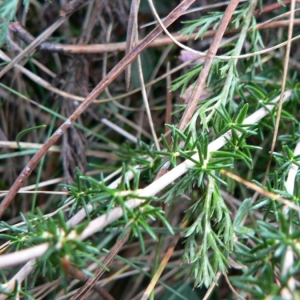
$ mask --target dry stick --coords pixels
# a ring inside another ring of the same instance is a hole
[[[207,291],[205,295],[202,300],[208,300],[208,299],[210,295],[213,290],[213,289],[217,283],[217,282],[219,279],[219,278],[221,275],[222,274],[221,271],[219,271],[216,276],[216,281],[213,282]]]
[[[138,29],[137,25],[138,23],[138,12],[140,4],[140,0],[133,0],[131,4],[131,8],[129,18],[127,30],[126,47],[126,54],[130,52],[134,47],[138,41]],[[125,81],[126,91],[128,91],[130,87],[131,71],[131,63],[125,70]]]
[[[18,35],[22,40],[28,44],[32,43],[35,39],[35,37],[30,34],[21,24],[20,22],[11,22],[9,25],[9,29]],[[42,43],[36,46],[36,49],[42,50],[49,51],[53,53],[57,52],[68,53],[65,51],[59,51],[61,50],[60,48],[58,52],[56,46],[65,46],[62,44],[54,44],[50,42],[42,42]]]
[[[230,20],[240,0],[231,0],[224,13],[224,15],[217,30],[212,43],[207,53],[204,64],[199,76],[194,90],[191,96],[191,98],[188,104],[180,121],[178,128],[180,131],[184,130],[186,126],[192,117],[196,109],[198,101],[200,98],[204,88],[205,88],[205,83],[207,78],[215,55],[216,55],[219,45],[227,27]]]
[[[39,45],[36,48],[41,50],[65,54],[69,53],[73,54],[78,53],[102,53],[109,52],[126,51],[126,42],[102,44],[73,45],[54,44],[49,42],[44,42]],[[17,34],[19,38],[27,43],[31,43],[35,39],[25,28],[21,26],[19,22],[11,22],[9,28]],[[257,24],[256,29],[265,29],[282,27],[289,26],[289,20],[283,20],[265,24],[267,22]],[[162,46],[174,43],[169,37],[159,37],[149,44],[148,47],[155,47]],[[186,42],[195,39],[198,33],[195,33],[191,35],[182,35],[175,33],[171,35],[179,42]],[[205,33],[203,38],[214,36],[217,30],[209,30]],[[232,34],[240,32],[240,29],[233,29],[225,32],[227,34]],[[294,25],[300,25],[300,19],[294,19]]]
[[[276,142],[277,138],[280,120],[282,110],[283,100],[286,84],[288,70],[288,66],[292,40],[294,15],[295,5],[295,1],[291,1],[291,7],[290,11],[291,11],[289,23],[288,35],[287,42],[286,53],[284,61],[283,76],[283,78],[281,88],[281,93],[277,111],[277,115],[276,120],[274,132],[271,148],[265,175],[262,184],[265,185],[267,180],[268,174],[270,169]]]
[[[264,13],[267,13],[277,9],[282,8],[282,4],[280,3],[275,3],[268,5],[262,8],[262,10],[259,9],[255,11],[255,14],[260,15]],[[284,1],[280,1],[285,5],[290,4],[291,0],[286,0]],[[300,2],[299,0],[295,2]]]
[[[290,18],[290,16],[291,12],[289,11],[285,13],[283,13],[272,18],[267,20],[264,22],[256,26],[257,30],[258,29],[263,25],[264,26],[270,23],[272,23],[277,20],[288,18]],[[282,20],[287,24],[284,26],[288,26],[290,25],[290,21],[289,19],[287,20]],[[300,9],[295,9],[294,12],[294,14],[298,13],[300,10]],[[294,19],[294,21],[297,21],[297,19]]]
[[[78,300],[83,299],[84,296],[94,287],[96,283],[101,277],[104,273],[105,269],[101,266],[96,269],[94,277],[90,277],[86,282],[83,287],[81,287],[77,293],[70,299],[72,300]],[[117,241],[110,251],[110,252],[105,258],[102,263],[106,266],[108,266],[112,261],[118,253],[122,247],[127,241],[129,237],[130,233],[130,231],[129,231],[118,241]]]
[[[214,8],[218,8],[218,7],[227,5],[231,1],[226,1],[218,3],[215,4],[203,5],[200,7],[196,7],[188,10],[182,15],[191,14],[189,13],[199,12],[203,10],[210,11]],[[268,9],[268,5],[261,10],[259,10],[259,9],[255,11],[255,14],[260,15],[266,12],[269,12],[270,10],[278,8],[278,7],[275,7],[271,9]],[[157,24],[157,20],[150,22],[140,26],[140,28],[144,28],[152,25]],[[283,0],[285,1],[280,1],[284,4],[288,4],[291,0]],[[246,2],[248,2],[248,0],[240,0],[241,3]],[[280,3],[279,6],[279,7],[283,7],[282,6]],[[298,2],[300,2],[300,0],[295,1]],[[164,18],[160,18],[163,20],[164,20]],[[272,6],[272,5],[273,4],[269,5]]]
[[[46,39],[58,28],[64,23],[67,18],[77,10],[83,6],[89,1],[87,0],[74,0],[64,6],[60,12],[61,18],[45,31],[38,37],[26,48],[15,57],[0,73],[0,78],[6,73],[16,64],[21,61],[24,57],[30,53],[40,44]],[[0,219],[1,217],[1,210],[0,212]]]
[[[20,188],[22,187],[23,183],[29,176],[40,160],[48,150],[61,136],[72,124],[87,108],[100,93],[115,80],[115,79],[137,56],[142,51],[162,32],[161,26],[155,28],[152,32],[117,64],[107,75],[91,92],[81,104],[74,112],[56,131],[45,143],[41,149],[36,153],[23,170],[14,183],[9,192],[0,205],[0,218],[2,217],[6,209],[10,204]],[[184,0],[169,14],[165,21],[165,26],[168,26],[174,22],[195,0]]]
[[[299,205],[281,196],[280,195],[266,190],[262,187],[235,174],[226,170],[222,169],[221,168],[220,173],[223,174],[237,182],[242,184],[248,188],[253,190],[265,197],[275,200],[285,205],[290,208],[294,209],[295,211],[300,212],[300,209]]]
[[[165,120],[166,124],[172,124],[172,100],[171,81],[171,76],[169,75],[166,79],[167,86],[166,91],[166,109]],[[165,133],[166,139],[169,144],[171,144],[171,135],[167,135],[167,133],[169,130],[166,126],[165,131]],[[167,73],[171,72],[170,71],[170,62],[167,62]]]
[[[61,260],[61,264],[63,267],[66,273],[71,277],[79,280],[85,282],[91,277],[87,275],[80,270],[74,267],[70,262],[70,261],[65,258],[62,258]],[[114,300],[114,298],[104,289],[100,286],[95,285],[95,286],[91,287],[100,294],[99,295],[103,297],[104,299],[105,300]]]
[[[100,53],[122,51],[126,51],[126,42],[111,43],[103,44],[95,44],[73,45],[66,45],[57,43],[43,42],[36,49],[47,51],[61,53],[69,53],[73,54],[78,53]],[[18,22],[10,22],[9,29],[17,34],[17,36],[25,42],[30,43],[34,41],[34,37]],[[156,47],[166,45],[173,43],[173,41],[168,37],[159,37],[148,45],[148,47]],[[196,37],[197,33],[192,34],[191,36],[187,35],[181,35],[177,33],[173,35],[178,41],[183,42],[194,39]],[[215,30],[210,30],[205,33],[204,37],[209,37],[214,35]],[[237,29],[227,33],[234,33],[239,32],[239,30]]]
[[[234,56],[230,55],[232,56],[217,55],[213,58],[228,61],[234,59],[244,59],[260,55],[265,54],[280,48],[288,44],[286,43],[288,42],[283,42],[272,47],[268,48],[255,52],[240,55]],[[80,53],[99,53],[95,50],[97,49],[97,45],[91,45],[91,47],[95,47],[93,51],[89,52],[89,51],[85,52],[83,49],[83,52],[77,52]],[[278,27],[283,26],[283,25],[287,26],[288,24],[286,20],[286,22],[282,21],[283,22],[277,22],[275,23],[281,26],[275,26]],[[265,25],[260,25],[259,29],[264,28],[273,28],[273,26]],[[199,59],[200,57],[204,57],[208,54],[204,53],[195,51],[193,51],[198,53],[199,55]],[[290,40],[293,42],[299,39],[300,35],[294,37]],[[240,32],[240,30],[234,30],[225,33],[233,33]],[[300,20],[298,18],[297,22],[295,21],[294,20],[294,25],[298,25],[300,24]],[[174,41],[169,38],[167,38],[171,41],[167,44],[169,44]],[[146,47],[148,47],[152,46],[152,44],[150,44]],[[123,94],[122,96],[118,96],[119,98],[123,98]],[[126,94],[128,95],[130,93],[131,95],[132,91]],[[66,46],[71,48],[74,46]],[[114,99],[119,99],[116,97],[114,97]],[[89,46],[84,46],[84,48],[88,47]],[[160,44],[164,46],[164,43]],[[160,46],[157,43],[156,46]],[[105,49],[101,51],[105,52]],[[258,29],[258,27],[255,28]],[[212,36],[214,35],[213,33]]]
[[[156,147],[157,150],[160,151],[160,147],[159,143],[155,129],[151,112],[150,108],[147,94],[144,81],[142,66],[141,58],[139,55],[137,58],[137,63],[139,76],[141,88],[142,95],[144,106],[148,119],[148,123],[150,127],[151,133],[153,137],[154,143]]]
[[[247,300],[239,294],[238,293],[234,288],[231,283],[226,273],[223,274],[228,285],[230,289],[234,294],[237,298],[235,299]]]
[[[46,39],[59,27],[64,23],[67,18],[68,17],[62,17],[57,21],[50,27],[39,36],[26,48],[15,57],[0,73],[0,78],[6,73],[16,64],[21,61],[24,57],[33,51],[40,43]]]
[[[30,79],[46,89],[52,92],[65,98],[69,98],[73,100],[76,100],[81,101],[85,98],[75,95],[62,91],[59,89],[53,86],[48,82],[35,74],[19,64],[15,64],[14,67],[21,72]],[[4,61],[10,62],[12,61],[1,49],[0,51],[0,58]]]
[[[179,240],[180,236],[180,234],[177,234],[173,241],[171,245],[168,249],[158,269],[147,288],[142,297],[141,300],[146,300],[149,298],[150,294],[154,288],[161,275],[165,268],[170,258],[173,253],[176,246]]]
[[[150,294],[154,288],[160,277],[165,268],[171,257],[180,238],[181,234],[180,231],[174,238],[164,257],[159,266],[159,267],[151,280],[142,297],[141,300],[146,300],[149,298]],[[187,221],[185,221],[185,222],[181,224],[180,228],[185,228],[187,225]]]
[[[73,0],[64,5],[60,11],[60,16],[64,17],[69,16],[79,9],[85,5],[90,1],[88,0]]]

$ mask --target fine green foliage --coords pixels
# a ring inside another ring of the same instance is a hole
[[[228,254],[232,251],[233,245],[233,229],[229,211],[222,197],[216,180],[212,176],[208,176],[208,188],[203,195],[187,212],[188,220],[195,219],[191,226],[186,231],[186,235],[185,250],[183,256],[192,266],[191,272],[195,278],[195,285],[200,286],[204,284],[207,288],[216,278],[217,271],[226,272],[228,264],[227,260]]]
[[[63,213],[59,212],[57,218],[44,218],[42,212],[39,210],[37,215],[30,215],[26,218],[24,218],[25,224],[24,226],[16,228],[9,225],[3,222],[1,224],[1,229],[10,229],[12,233],[6,234],[1,234],[0,237],[12,241],[12,245],[11,250],[14,251],[44,243],[48,243],[49,247],[47,251],[39,261],[37,264],[44,276],[46,275],[51,278],[63,271],[58,268],[60,265],[60,258],[67,256],[77,267],[82,267],[85,258],[95,260],[95,254],[99,254],[99,250],[88,243],[82,242],[75,237],[77,236],[69,237],[72,229],[68,227],[64,219]],[[60,250],[57,249],[58,242],[60,245]],[[74,231],[78,231],[76,227]],[[96,261],[100,263],[97,259]]]

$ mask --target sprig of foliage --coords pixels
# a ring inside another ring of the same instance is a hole
[[[213,30],[214,30],[218,27],[221,20],[223,16],[224,12],[213,12],[206,15],[197,20],[187,21],[183,22],[183,24],[187,24],[185,28],[181,30],[182,34],[191,36],[197,30],[197,34],[195,38],[196,39],[200,38],[199,37],[203,38],[204,35],[211,26],[212,31]],[[234,29],[239,28],[241,23],[243,22],[246,17],[247,13],[247,4],[240,6],[240,9],[237,9],[234,13],[231,21],[231,25]]]
[[[2,229],[6,228],[10,230],[10,233],[4,234],[0,234],[1,238],[6,239],[10,241],[10,249],[15,251],[41,244],[46,243],[49,245],[47,252],[38,260],[36,267],[37,268],[36,272],[42,271],[43,276],[47,276],[51,279],[62,271],[59,267],[60,265],[60,258],[67,256],[73,264],[82,268],[85,262],[84,257],[100,263],[102,263],[95,258],[95,254],[99,254],[99,250],[91,245],[89,242],[80,241],[74,233],[74,229],[69,227],[64,218],[62,211],[60,211],[56,218],[45,218],[39,209],[37,215],[31,214],[23,218],[26,224],[26,225],[21,228],[11,226],[3,222],[1,222]],[[75,229],[78,235],[82,226]]]
[[[183,258],[193,265],[191,271],[195,279],[195,285],[200,287],[203,283],[208,288],[213,281],[216,281],[216,277],[217,271],[226,272],[228,264],[227,258],[233,247],[233,228],[230,216],[230,212],[225,204],[216,181],[213,177],[209,176],[208,183],[203,195],[187,212],[186,218],[190,221],[195,218],[194,222],[190,225],[185,234],[187,238],[185,242],[185,248]]]
[[[163,137],[163,141],[166,147],[167,151],[161,151],[157,153],[168,157],[173,167],[176,167],[180,158],[192,160],[195,164],[186,175],[173,185],[160,199],[169,202],[186,193],[192,193],[193,188],[196,186],[203,189],[203,195],[187,210],[186,219],[191,224],[186,231],[186,238],[183,259],[188,261],[192,266],[191,271],[195,279],[195,285],[200,286],[203,284],[208,287],[212,282],[216,280],[215,276],[218,271],[226,272],[228,265],[228,255],[233,251],[233,225],[230,217],[230,213],[221,195],[219,184],[227,185],[220,176],[217,171],[225,168],[232,168],[236,160],[241,159],[252,169],[252,160],[249,149],[258,147],[248,146],[245,140],[250,135],[256,134],[256,132],[249,129],[250,125],[243,123],[247,115],[248,105],[241,105],[232,118],[223,106],[218,112],[223,122],[219,124],[218,135],[222,135],[230,130],[232,134],[232,140],[227,139],[228,145],[228,151],[224,151],[208,152],[208,134],[203,134],[194,139],[190,130],[187,134],[179,131],[175,126],[169,126],[172,131],[172,149]],[[198,161],[190,157],[196,153],[198,154]]]
[[[63,270],[54,266],[60,265],[61,258],[66,257],[75,266],[82,268],[88,259],[101,263],[95,256],[99,254],[99,249],[92,246],[90,242],[85,242],[80,240],[80,234],[85,228],[87,224],[83,223],[74,228],[68,226],[64,218],[62,211],[60,211],[57,218],[51,217],[45,218],[39,209],[38,215],[29,214],[26,218],[24,216],[25,225],[21,227],[12,226],[4,222],[1,222],[1,228],[10,231],[5,234],[0,234],[0,238],[10,241],[10,249],[16,251],[44,243],[49,245],[47,252],[42,257],[37,260],[36,267],[36,272],[41,272],[44,276],[48,275],[51,280]],[[109,188],[102,183],[97,182],[94,178],[85,176],[80,176],[80,181],[88,181],[88,185],[79,184],[80,193],[75,197],[74,210],[87,204],[82,198],[85,194],[89,200],[88,203],[94,203],[103,202],[95,210],[97,214],[109,214],[112,207],[119,206],[123,207],[123,220],[119,220],[110,226],[115,228],[125,227],[133,232],[133,235],[139,238],[144,253],[145,249],[143,234],[148,233],[152,238],[156,240],[157,236],[149,224],[149,220],[159,220],[164,224],[171,234],[175,233],[164,216],[164,212],[159,208],[153,206],[147,203],[154,197],[141,197],[133,191],[129,190],[113,190]],[[139,198],[147,201],[142,206],[135,210],[131,209],[126,206],[126,199]],[[125,187],[127,183],[121,183],[120,187]],[[74,186],[71,193],[76,194]],[[69,198],[66,202],[70,201],[73,198]],[[96,195],[98,197],[91,197]]]
[[[171,89],[172,91],[176,91],[177,89],[181,88],[181,95],[184,93],[187,87],[191,80],[195,79],[199,74],[203,66],[203,63],[199,64],[198,64],[195,66],[185,74],[181,76],[180,76],[174,80]]]
[[[237,108],[234,101],[232,101],[234,92],[239,89],[239,84],[237,66],[237,59],[233,59],[226,62],[215,60],[212,66],[210,74],[208,78],[208,85],[213,85],[212,78],[217,77],[219,81],[224,78],[223,84],[221,86],[221,91],[217,89],[213,89],[216,93],[213,99],[215,103],[211,112],[207,116],[206,110],[207,106],[203,105],[203,107],[199,109],[199,113],[201,116],[204,129],[208,129],[208,123],[212,118],[217,108],[221,105],[229,104],[231,110],[236,110]],[[253,19],[253,12],[256,5],[256,1],[250,1],[249,4],[245,4],[241,10],[237,12],[233,22],[235,26],[239,26],[241,20],[243,20],[241,32],[238,40],[233,49],[229,50],[225,55],[229,56],[231,55],[236,56],[240,55],[250,26]],[[194,68],[192,71],[188,72],[188,75],[174,82],[173,91],[182,86],[181,94],[184,92],[191,79],[197,76],[195,70],[198,68]],[[252,44],[262,40],[257,29],[253,28],[253,23],[252,26],[253,33],[249,36],[251,45]],[[190,30],[193,31],[195,27],[191,26]],[[212,76],[212,74],[217,74],[220,76]]]
[[[236,243],[235,248],[236,259],[242,263],[249,266],[249,269],[244,271],[244,275],[231,278],[232,282],[238,287],[250,292],[255,297],[259,299],[269,296],[279,295],[281,291],[284,287],[288,287],[288,281],[290,277],[296,275],[299,265],[295,264],[293,268],[291,268],[287,274],[282,275],[283,262],[282,257],[284,257],[289,246],[291,246],[295,255],[300,256],[299,248],[295,247],[295,242],[299,237],[300,231],[298,229],[289,234],[290,220],[286,219],[283,213],[278,211],[277,225],[262,221],[256,221],[257,226],[256,230],[248,229],[238,232],[244,237],[246,236],[257,246],[250,248],[240,242]],[[276,284],[277,279],[281,284]],[[297,293],[293,294],[296,298]],[[273,269],[277,270],[276,274]],[[259,273],[259,279],[257,276]]]

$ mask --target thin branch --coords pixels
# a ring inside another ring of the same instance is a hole
[[[131,2],[131,6],[129,18],[127,30],[126,47],[126,54],[131,51],[138,42],[138,12],[140,4],[140,0],[134,0]],[[126,90],[128,91],[130,87],[131,73],[131,64],[129,64],[129,65],[125,70],[125,82]]]
[[[240,295],[239,295],[232,285],[227,275],[228,274],[224,274],[225,279],[230,289],[234,294],[237,298],[238,299],[245,300],[245,298],[244,298]]]
[[[264,196],[277,201],[281,203],[286,205],[288,207],[293,209],[298,212],[300,212],[300,207],[289,200],[286,199],[277,194],[266,190],[260,186],[254,183],[244,179],[235,174],[232,173],[226,170],[222,169],[220,172],[225,175],[234,180],[242,184]]]
[[[283,71],[283,76],[281,88],[281,94],[279,104],[277,110],[276,122],[275,124],[274,133],[272,141],[270,153],[268,161],[265,175],[263,181],[263,185],[265,185],[271,165],[274,150],[277,139],[278,132],[281,115],[282,110],[283,100],[286,84],[287,77],[290,53],[293,33],[294,21],[295,1],[293,0],[291,3],[289,26],[288,31],[288,35],[286,51],[284,62]]]
[[[166,106],[165,119],[165,123],[168,124],[172,124],[172,99],[171,82],[171,78],[169,75],[166,79]],[[169,130],[166,126],[165,128],[165,133],[166,139],[169,144],[171,144],[171,135],[167,135],[167,133]],[[167,62],[167,73],[171,72],[170,71],[170,62]]]
[[[88,279],[82,288],[80,288],[78,292],[70,299],[72,300],[78,300],[83,299],[86,294],[94,287],[96,283],[101,277],[104,273],[105,269],[101,266],[96,269],[94,276],[89,278]],[[130,233],[130,231],[128,231],[121,239],[117,241],[110,251],[111,252],[107,255],[103,261],[103,263],[106,267],[110,264],[121,249],[122,247],[127,241],[129,237]]]
[[[203,54],[203,53],[193,49],[181,43],[175,38],[172,35],[165,27],[156,10],[152,0],[148,0],[149,5],[155,18],[159,24],[163,29],[166,34],[175,44],[181,48],[191,52],[194,53],[199,54]]]
[[[157,150],[160,150],[160,147],[155,129],[153,122],[153,118],[152,117],[148,99],[144,81],[142,66],[141,58],[139,55],[137,59],[138,70],[141,87],[142,95],[144,104],[148,119],[149,124],[154,142]]]
[[[208,289],[204,297],[203,296],[203,300],[208,300],[210,295],[211,295],[212,292],[217,283],[217,282],[222,274],[220,271],[216,274],[216,281],[214,281]]]
[[[54,43],[46,42],[48,43],[43,43],[36,48],[38,49],[55,53],[65,53],[63,54],[71,53],[69,54],[84,53],[106,53],[124,51],[126,50],[126,42],[111,43],[103,44],[96,44],[74,45],[52,44]],[[255,29],[268,29],[272,28],[285,27],[289,26],[289,20],[274,21],[275,18],[262,23],[256,25]],[[23,26],[21,31],[18,30],[19,27],[18,22],[12,22],[9,28],[15,32],[20,38],[26,42],[32,42],[34,38],[30,39],[31,35]],[[167,36],[168,37],[159,37],[149,44],[148,47],[157,47],[172,44],[174,43],[174,40]],[[198,33],[194,33],[191,35],[183,35],[176,33],[171,33],[171,36],[176,39],[176,41],[181,43],[186,42],[190,40],[194,40]],[[208,30],[203,36],[203,38],[206,38],[214,36],[217,30]],[[231,35],[235,33],[239,33],[241,29],[233,29],[231,30],[226,30],[225,34]],[[231,58],[228,56],[215,56],[217,58],[225,60],[229,60]],[[294,26],[300,25],[300,19],[294,19]],[[286,14],[282,14],[284,15],[277,16],[276,19],[281,18]],[[241,56],[240,56],[234,58],[245,58],[247,57]],[[260,53],[255,52],[254,54],[257,55],[262,54]],[[269,48],[268,52],[272,51],[272,48]],[[197,51],[200,55],[202,53]]]
[[[89,0],[73,0],[64,5],[60,11],[60,16],[64,17],[69,16],[81,8],[89,2]]]
[[[179,240],[181,236],[181,233],[178,233],[174,238],[171,244],[163,258],[158,268],[142,296],[141,300],[147,300],[150,296],[150,295],[158,281],[161,276],[171,257]],[[187,220],[182,224],[181,224],[180,228],[185,228],[187,224]]]
[[[117,132],[121,135],[123,136],[130,141],[134,142],[132,143],[137,143],[137,138],[119,126],[105,118],[101,118],[101,122],[110,128]]]
[[[84,282],[88,281],[90,277],[84,273],[80,270],[76,268],[72,265],[70,261],[65,258],[62,258],[61,260],[61,264],[63,267],[66,273],[71,277],[79,280]],[[114,298],[104,289],[101,286],[95,285],[91,288],[93,289],[101,296],[105,299],[103,300],[114,300]]]
[[[50,91],[54,93],[70,100],[84,101],[85,99],[84,97],[78,96],[61,90],[55,87],[54,87],[48,82],[39,76],[30,71],[24,67],[18,64],[15,64],[14,67],[18,70],[20,71],[29,78],[41,86]],[[1,49],[0,51],[0,59],[7,62],[11,62],[12,61]],[[98,99],[99,100],[94,100],[100,103],[108,102],[106,100],[102,100]]]
[[[35,39],[35,37],[30,34],[21,24],[20,22],[11,22],[9,25],[9,30],[17,34],[18,37],[28,44],[32,43]],[[41,42],[40,44],[36,46],[36,49],[43,51],[48,51],[53,53],[58,52],[64,53],[66,54],[67,52],[63,50],[64,51],[57,51],[57,46],[65,46],[62,44],[54,44],[50,42]]]
[[[40,44],[45,40],[58,28],[66,21],[67,17],[62,17],[51,26],[47,29],[39,36],[26,48],[15,57],[0,73],[0,78],[2,78],[4,74],[5,74],[14,66],[22,60],[25,56],[29,54]]]

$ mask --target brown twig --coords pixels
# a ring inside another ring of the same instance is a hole
[[[281,116],[283,103],[283,99],[286,86],[286,84],[289,68],[288,69],[291,47],[292,39],[294,23],[294,19],[295,1],[291,1],[291,7],[290,12],[291,12],[290,16],[288,32],[288,36],[286,50],[283,66],[283,77],[282,81],[281,90],[280,100],[278,105],[275,125],[273,137],[271,147],[270,153],[264,178],[262,184],[265,185],[266,183],[271,166],[274,151],[277,140],[277,137],[279,128],[279,124],[281,120]]]
[[[78,292],[70,299],[73,300],[78,300],[83,299],[84,296],[94,287],[96,283],[101,277],[105,271],[105,269],[101,266],[96,269],[94,277],[89,277],[84,286],[80,288]],[[110,251],[110,252],[105,258],[103,262],[104,265],[107,266],[111,263],[122,247],[127,241],[129,237],[130,233],[130,231],[129,231],[118,241],[117,241]]]
[[[117,64],[107,75],[91,92],[81,104],[74,112],[56,131],[44,144],[42,148],[38,151],[28,163],[15,181],[6,197],[3,200],[0,205],[0,218],[2,217],[5,211],[12,201],[23,184],[23,183],[29,176],[40,160],[48,150],[87,108],[106,87],[110,85],[121,72],[153,41],[162,31],[161,27],[158,26]],[[195,0],[184,0],[169,14],[165,21],[165,26],[168,26],[174,22]]]
[[[215,281],[212,282],[212,283],[206,292],[204,298],[203,296],[203,300],[208,300],[211,295],[212,292],[215,286],[216,286],[220,276],[222,276],[220,275],[222,274],[220,270],[216,275]]]
[[[133,0],[131,4],[131,6],[128,24],[127,30],[126,47],[126,54],[130,52],[136,45],[136,44],[138,40],[138,12],[140,4],[140,0]],[[126,91],[128,91],[130,87],[131,73],[131,64],[129,64],[129,65],[125,70],[125,81]]]
[[[117,52],[126,50],[126,42],[112,43],[105,44],[71,45],[55,44],[48,42],[44,42],[37,46],[37,49],[45,51],[49,51],[55,53],[71,54],[80,53],[96,53]],[[15,32],[18,36],[20,38],[27,43],[31,43],[34,39],[34,38],[31,34],[27,32],[25,28],[21,26],[18,22],[11,22],[9,28],[11,30]],[[268,29],[272,28],[285,27],[289,26],[289,20],[283,20],[281,21],[276,21],[266,24],[257,24],[257,29]],[[172,44],[173,42],[170,38],[165,36],[155,39],[153,42],[149,43],[148,47],[157,47]],[[195,33],[190,36],[186,35],[181,35],[177,33],[174,33],[173,36],[178,42],[186,42],[195,39],[198,33]],[[215,35],[216,30],[209,30],[205,33],[203,38],[211,37]],[[234,29],[230,30],[226,30],[224,34],[234,34],[240,32],[240,29]],[[294,25],[300,25],[300,19],[294,19]]]
[[[277,9],[282,7],[282,4],[280,3],[274,3],[269,5],[268,5],[262,8],[262,10],[258,9],[255,12],[256,15],[260,15],[264,13],[268,13],[269,12]],[[290,4],[291,0],[282,0],[284,1],[280,1],[285,5]],[[299,0],[295,2],[300,2]]]
[[[70,261],[65,258],[62,258],[61,260],[61,264],[67,274],[71,277],[79,280],[84,282],[88,281],[90,277],[84,273],[80,270],[74,267],[70,262]],[[103,299],[108,300],[114,300],[114,298],[104,289],[101,286],[95,285],[92,287]]]
[[[172,100],[171,81],[171,76],[169,75],[166,79],[167,86],[166,95],[166,109],[165,120],[166,124],[172,124]],[[168,127],[165,128],[165,133],[166,139],[169,144],[171,144],[171,135],[166,133],[170,132]],[[171,72],[170,71],[170,62],[168,62],[167,65],[167,73]]]
[[[20,22],[11,22],[9,25],[9,29],[15,33],[16,33],[19,38],[28,44],[32,43],[35,39],[35,37],[30,34],[21,24]],[[65,46],[61,44],[55,44],[48,42],[43,42],[37,46],[36,49],[38,49],[42,51],[48,51],[54,53],[69,53],[64,50],[65,49],[57,48],[57,47],[61,46]]]
[[[89,0],[73,0],[64,5],[60,11],[60,16],[63,17],[69,16],[79,9],[81,8],[89,2]]]
[[[248,189],[251,189],[255,191],[263,196],[273,199],[283,204],[284,204],[290,208],[294,209],[296,211],[300,212],[300,209],[298,205],[285,198],[280,196],[281,195],[266,190],[262,187],[250,181],[246,180],[235,174],[221,168],[220,173],[225,175],[237,182],[247,186]]]
[[[45,40],[58,28],[64,23],[67,18],[66,17],[62,17],[41,34],[29,45],[13,59],[12,59],[8,65],[7,64],[0,73],[0,79],[4,75],[12,68],[22,60],[25,56],[29,54],[40,44]]]
[[[181,232],[179,232],[173,239],[170,246],[167,251],[162,260],[156,272],[151,280],[151,281],[142,296],[141,300],[147,300],[149,297],[156,284],[165,268],[167,265],[172,255],[179,240],[181,236]],[[180,228],[184,228],[187,226],[187,222],[186,221],[181,224]]]

